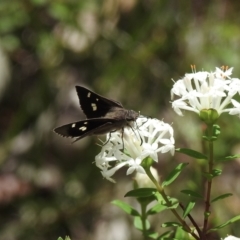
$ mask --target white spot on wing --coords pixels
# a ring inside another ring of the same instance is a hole
[[[74,122],[71,127],[74,128],[76,125]]]
[[[88,99],[89,97],[90,99],[91,93],[90,91],[87,95]]]
[[[79,128],[79,130],[84,131],[88,128],[84,126],[83,126]]]
[[[96,101],[99,101],[98,97],[97,99],[96,97]]]
[[[83,123],[85,124],[85,125],[89,123],[87,121]]]
[[[97,105],[94,103],[91,104],[93,111],[96,111],[97,109]]]

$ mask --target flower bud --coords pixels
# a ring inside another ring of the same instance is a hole
[[[199,115],[200,119],[206,123],[208,125],[212,125],[218,120],[219,116],[218,112],[216,111],[218,110],[212,109],[204,109],[202,110],[201,110]]]

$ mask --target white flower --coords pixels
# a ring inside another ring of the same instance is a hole
[[[136,172],[141,174],[145,174],[145,170],[141,165],[142,161],[147,157],[151,158],[156,162],[158,162],[158,153],[164,153],[169,152],[173,155],[175,150],[173,133],[174,133],[172,128],[170,125],[156,119],[152,119],[143,117],[139,117],[134,124],[134,126],[125,128],[124,129],[123,133],[120,131],[113,132],[107,135],[106,142],[103,146],[100,153],[95,157],[95,162],[97,167],[100,168],[103,177],[113,182],[114,181],[111,177],[113,176],[116,171],[125,166],[129,167],[126,173],[128,175],[136,171]]]
[[[229,236],[223,239],[224,240],[240,240],[240,238],[235,237],[231,235],[229,235]]]
[[[172,102],[172,106],[175,112],[179,115],[183,116],[182,110],[187,110],[192,111],[198,114],[203,110],[210,109],[215,109],[219,115],[224,112],[229,112],[229,114],[239,114],[239,110],[240,108],[232,99],[235,94],[240,94],[240,79],[236,78],[231,78],[230,76],[232,73],[233,68],[230,68],[225,71],[219,68],[216,68],[215,72],[210,72],[202,71],[189,74],[185,74],[185,76],[174,83],[173,87],[171,90],[171,95],[172,101],[175,95],[179,98],[173,101]],[[225,108],[231,103],[233,104],[234,108]]]
[[[229,112],[229,114],[234,115],[238,114],[240,119],[240,103],[233,99],[231,101],[235,108],[232,108]]]

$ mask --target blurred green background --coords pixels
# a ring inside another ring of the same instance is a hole
[[[115,199],[125,200],[136,206],[136,202],[123,197],[126,192],[132,189],[132,176],[126,177],[124,169],[114,176],[118,184],[113,184],[102,178],[100,173],[93,163],[95,155],[100,151],[97,138],[91,136],[72,145],[70,139],[61,138],[51,131],[54,127],[81,119],[85,117],[80,109],[74,85],[84,85],[103,95],[122,102],[125,107],[139,111],[144,115],[155,117],[172,124],[175,130],[176,147],[186,147],[201,151],[201,124],[193,113],[186,113],[184,118],[177,116],[170,107],[170,90],[173,83],[172,79],[177,80],[187,72],[191,72],[190,64],[196,64],[197,70],[214,70],[216,66],[226,65],[234,68],[233,76],[240,77],[239,59],[240,51],[240,1],[217,0],[213,1],[133,0],[65,0],[0,0],[0,142],[0,161],[1,165],[0,184],[0,240],[55,239],[69,235],[72,240],[82,239],[97,240],[122,240],[141,239],[140,235],[132,226],[132,220],[110,202]],[[238,160],[219,166],[224,168],[223,175],[214,181],[214,196],[228,192],[233,192],[234,196],[215,204],[213,212],[214,224],[219,224],[240,213],[240,168]],[[159,163],[156,167],[162,177],[180,162],[190,162],[189,166],[182,177],[166,191],[172,196],[179,197],[183,202],[189,199],[178,191],[183,188],[196,190],[201,188],[201,170],[198,163],[177,153],[172,159],[169,155],[159,156]],[[220,122],[223,132],[215,150],[218,157],[240,152],[240,126],[238,117],[222,115]],[[225,237],[227,233],[240,236],[239,222],[219,231],[213,238]],[[164,221],[174,220],[170,214],[162,213],[159,217],[150,219],[160,234],[165,230],[160,227]],[[203,215],[201,201],[193,214],[201,226]]]

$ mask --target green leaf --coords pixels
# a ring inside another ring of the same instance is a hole
[[[163,238],[158,238],[161,240],[183,240],[181,239],[171,237],[169,238],[170,237],[165,237]]]
[[[162,203],[160,202],[164,201],[164,199],[160,193],[158,192],[156,192],[155,195],[156,198],[159,203]]]
[[[186,218],[187,216],[191,211],[195,205],[195,202],[191,201],[192,202],[189,202],[185,209],[183,213],[183,218]]]
[[[155,193],[158,191],[154,188],[141,188],[133,190],[132,190],[127,193],[126,193],[124,197],[147,197],[155,195]]]
[[[126,203],[122,201],[118,200],[115,200],[111,202],[113,204],[117,206],[127,213],[128,214],[134,216],[140,216],[139,212]]]
[[[221,169],[213,169],[212,173],[211,174],[209,173],[203,173],[203,175],[208,179],[206,180],[210,180],[220,175],[221,175],[222,171]]]
[[[163,223],[162,226],[163,227],[182,227],[182,225],[180,223],[176,222],[165,222],[167,223]]]
[[[186,231],[184,231],[182,227],[178,227],[175,232],[175,236],[173,236],[177,239],[182,240],[194,239],[189,236],[189,232],[188,234]]]
[[[219,125],[215,124],[213,126],[213,135],[217,137],[217,136],[221,134],[221,129]]]
[[[71,240],[69,236],[67,236],[66,235],[65,240]],[[56,240],[64,240],[62,239],[64,238],[60,237]]]
[[[143,229],[143,224],[142,220],[140,216],[136,216],[134,219],[134,226],[138,229],[142,231]],[[150,223],[146,218],[145,222],[145,226],[147,231],[150,227]]]
[[[188,195],[189,196],[197,198],[203,199],[203,196],[200,194],[194,191],[190,190],[182,190],[181,192]]]
[[[172,198],[168,197],[168,202],[170,203],[167,203],[164,201],[161,202],[162,205],[167,207],[169,209],[176,209],[178,207],[179,203],[178,199],[174,198]]]
[[[215,202],[221,199],[223,199],[229,197],[233,195],[232,193],[225,193],[227,194],[223,194],[217,197],[212,200],[211,199],[211,203]]]
[[[228,156],[223,159],[216,160],[219,162],[223,162],[230,161],[235,159],[240,158],[240,154],[235,154],[237,155]]]
[[[137,200],[141,206],[142,204],[146,206],[147,205],[148,205],[152,202],[157,200],[156,196],[154,195],[147,197],[138,197]]]
[[[157,239],[159,235],[158,233],[153,231],[154,230],[149,230],[144,232],[144,236],[149,238],[152,239]]]
[[[212,173],[213,177],[220,176],[222,174],[222,170],[220,169],[213,169]]]
[[[169,236],[170,238],[173,232],[172,230],[169,231],[167,231],[160,235],[157,239],[158,240],[165,240],[169,238],[170,240]]]
[[[203,159],[207,160],[208,159],[207,156],[197,151],[191,149],[183,148],[179,148],[175,150],[177,151],[175,152],[179,152],[194,158],[197,159]]]
[[[208,129],[206,129],[205,133],[205,137],[204,135],[203,138],[204,140],[212,142],[212,141],[216,141],[221,132],[220,126],[215,124],[214,124],[212,128],[212,131],[209,136]]]
[[[224,227],[235,222],[240,220],[240,215],[239,215],[235,217],[220,225],[214,228],[208,230],[208,232],[215,231]]]
[[[166,209],[168,209],[168,207],[163,205],[159,203],[157,204],[148,210],[147,213],[148,215],[152,215],[160,212]]]
[[[171,172],[170,173],[167,177],[165,181],[163,181],[162,185],[163,187],[168,185],[172,183],[179,175],[182,171],[188,164],[189,163],[182,163],[180,164]]]

